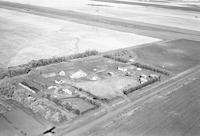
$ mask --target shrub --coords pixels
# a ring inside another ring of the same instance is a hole
[[[20,75],[29,73],[31,70],[31,68],[27,67],[21,67],[23,68],[17,67],[16,68],[12,68],[10,69],[9,67],[8,72],[8,74],[6,74],[10,77],[19,76]]]
[[[57,63],[64,62],[74,59],[82,58],[90,56],[97,55],[98,53],[97,51],[93,50],[89,51],[86,51],[82,53],[75,54],[68,56],[59,57],[55,57],[47,59],[33,60],[30,62],[26,64],[20,66],[27,66],[31,68],[33,68],[47,65]]]
[[[98,108],[98,106],[96,106],[94,107],[89,109],[82,112],[81,115],[83,115]]]
[[[129,61],[122,58],[116,57],[109,55],[104,55],[103,57],[112,59],[116,61],[122,62],[123,63],[127,63]]]
[[[2,71],[4,72],[0,72],[0,79],[2,79],[6,77],[9,77],[8,72],[9,71]]]
[[[0,90],[0,95],[6,97],[7,98],[11,98],[13,95],[15,90],[15,86],[9,83],[4,84],[6,85],[1,85]]]
[[[70,111],[77,115],[80,115],[80,110],[73,107],[70,103],[65,101],[64,102],[61,100],[59,100],[55,98],[53,99],[51,99],[54,103],[68,110],[69,111]]]

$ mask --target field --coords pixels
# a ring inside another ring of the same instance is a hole
[[[45,128],[44,126],[43,126],[39,123],[33,118],[28,115],[21,110],[20,109],[16,109],[16,110],[11,111],[6,114],[5,117],[6,119],[10,121],[10,125],[11,124],[14,126],[18,126],[18,131],[20,132],[20,130],[24,130],[22,131],[21,131],[22,135],[27,134],[37,135],[41,133],[42,133]],[[27,125],[30,124],[31,124],[31,127]]]
[[[76,85],[77,87],[82,88],[93,94],[102,98],[110,99],[114,97],[121,96],[123,94],[122,90],[126,88],[128,88],[128,86],[135,86],[139,84],[136,79],[135,81],[131,78],[119,78],[113,77],[113,78],[102,80],[104,81],[94,82],[89,81],[78,83]]]
[[[199,19],[200,17],[198,12],[194,12],[192,11],[188,12],[187,10],[182,10],[178,7],[187,7],[195,9],[198,9],[199,4],[200,5],[199,1],[194,2],[192,1],[157,1],[157,2],[149,0],[147,1],[141,1],[137,0],[131,1],[125,1],[123,0],[118,2],[111,0],[98,0],[94,1],[86,0],[77,0],[71,1],[59,0],[59,3],[55,0],[45,0],[41,1],[37,0],[33,1],[27,0],[6,0],[30,5],[34,5],[53,8],[67,11],[71,10],[79,12],[84,13],[95,15],[99,15],[114,18],[116,18],[120,20],[125,20],[141,22],[150,24],[154,24],[162,26],[170,26],[175,28],[179,28],[191,30],[198,31],[200,27],[199,23],[200,23]],[[158,6],[153,6],[143,5],[143,3],[155,3],[155,4],[178,6],[174,9],[165,8],[161,8]],[[134,3],[132,5],[131,2],[132,2]]]
[[[0,132],[1,132],[0,136],[15,136],[13,135],[23,136],[22,133],[21,135],[19,131],[18,131],[7,122],[3,116],[0,116],[0,123],[1,121],[0,126]]]
[[[143,61],[147,63],[152,64],[157,66],[162,67],[170,71],[172,71],[176,73],[179,73],[184,71],[199,64],[200,60],[198,59],[200,58],[199,53],[200,49],[199,46],[200,42],[196,41],[193,41],[182,39],[179,40],[171,41],[159,44],[155,44],[155,45],[144,48],[136,49],[135,52],[137,55],[139,59],[139,61]]]
[[[121,48],[142,44],[159,41],[159,39],[149,37],[110,30],[97,27],[93,26],[89,26],[55,19],[28,14],[2,9],[0,9],[0,33],[1,31],[0,40],[0,68],[4,68],[10,66],[26,63],[34,59],[38,59],[47,58],[55,56],[65,56],[81,52],[88,50],[94,49],[101,52]]]
[[[129,48],[125,50],[118,51],[115,53],[111,54],[116,57],[121,57],[127,60],[131,59],[135,61],[135,62],[139,62],[156,66],[157,67],[165,69],[172,72],[172,73],[177,74],[182,72],[188,69],[198,65],[200,62],[199,57],[200,48],[199,46],[200,42],[198,41],[193,41],[185,39],[181,39],[177,40],[171,41],[156,43],[149,46],[138,48],[132,48],[134,49]]]
[[[21,105],[18,104],[18,102],[10,100],[3,100],[1,97],[0,103],[4,105],[3,106],[7,108],[6,113],[1,113],[0,117],[1,123],[0,122],[1,126],[0,128],[1,132],[1,136],[7,135],[9,136],[16,135],[23,136],[29,134],[33,135],[37,135],[43,132],[43,130],[48,129],[51,127],[50,124],[45,123],[45,121],[40,119],[38,116],[36,116],[32,115],[30,111]],[[31,126],[26,125],[28,124],[31,124]],[[16,126],[18,127],[13,127]]]

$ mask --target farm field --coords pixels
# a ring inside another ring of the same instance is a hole
[[[111,54],[116,57],[121,57],[128,60],[128,59],[132,59],[137,62],[141,62],[159,67],[167,70],[173,72],[171,73],[177,74],[195,66],[199,65],[200,61],[199,58],[200,58],[199,54],[200,50],[200,42],[198,41],[193,41],[185,39],[178,39],[178,40],[163,42],[156,43],[149,46],[139,48],[135,48],[133,49],[129,48],[124,50],[118,51],[115,53]]]
[[[200,59],[199,61],[200,56],[199,55],[200,49],[199,44],[200,46],[200,42],[196,41],[193,41],[182,39],[178,40],[172,41],[153,45],[155,46],[149,46],[146,48],[144,48],[136,49],[135,52],[139,57],[139,61],[143,61],[147,63],[152,64],[157,66],[162,67],[170,71],[172,71],[175,73],[180,73],[188,69],[197,65],[199,65]]]
[[[175,28],[179,28],[191,30],[198,31],[200,27],[199,19],[200,17],[198,12],[184,10],[183,8],[181,11],[181,6],[183,7],[187,7],[191,8],[198,9],[199,3],[200,2],[189,2],[178,3],[178,1],[177,0],[177,6],[176,2],[171,2],[164,1],[160,2],[161,6],[153,6],[148,5],[148,4],[152,3],[150,1],[146,2],[140,1],[129,1],[101,0],[81,0],[69,1],[59,0],[59,2],[58,2],[54,0],[46,0],[42,1],[34,0],[36,1],[22,0],[10,0],[8,1],[15,2],[30,5],[32,5],[44,7],[53,8],[66,11],[75,11],[80,13],[84,13],[101,16],[114,18],[120,20],[124,20],[141,22],[150,24],[154,24],[164,26],[170,26]],[[165,5],[169,6],[170,4],[171,3],[172,3],[171,7],[178,6],[174,8],[176,9],[165,8],[161,5]],[[159,4],[159,2],[155,3]],[[125,3],[128,2],[130,3]],[[163,3],[166,2],[168,3]],[[72,5],[74,6],[69,6]]]
[[[47,58],[55,56],[66,56],[68,55],[86,51],[87,50],[96,50],[100,52],[122,48],[146,43],[159,41],[159,39],[144,36],[135,34],[120,32],[115,31],[93,26],[89,26],[60,20],[28,14],[2,9],[0,9],[0,33],[1,31],[0,40],[0,67],[3,68],[10,66],[26,63],[34,59],[38,59]]]

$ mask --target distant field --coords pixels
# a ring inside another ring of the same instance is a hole
[[[139,59],[140,60],[149,64],[152,64],[156,66],[162,67],[170,71],[172,71],[176,73],[182,72],[188,69],[200,64],[200,53],[199,55],[200,49],[200,42],[198,41],[193,41],[184,39],[180,39],[180,40],[165,42],[158,44],[154,44],[151,46],[147,46],[149,47],[135,49],[134,51],[137,55]]]
[[[98,15],[107,17],[116,18],[120,20],[125,20],[142,22],[157,25],[171,26],[172,27],[191,30],[198,31],[200,27],[200,22],[199,20],[200,16],[198,12],[189,11],[181,10],[178,8],[172,9],[160,6],[151,6],[147,4],[149,3],[163,4],[167,5],[176,6],[180,7],[181,6],[187,7],[188,6],[191,8],[197,9],[200,4],[199,2],[175,1],[159,1],[153,2],[150,0],[137,0],[121,0],[123,1],[118,0],[118,2],[115,2],[115,0],[96,0],[98,1],[90,0],[75,0],[73,1],[59,0],[59,2],[56,0],[42,0],[44,1],[36,0],[32,1],[28,0],[6,0],[8,1],[15,2],[23,4],[39,6],[44,7],[52,8],[60,10],[67,11],[71,10],[77,12],[85,13],[94,15]],[[146,3],[143,6],[142,3]]]
[[[115,31],[92,26],[83,25],[75,23],[64,21],[32,15],[23,13],[0,9],[0,63],[0,67],[5,67],[15,65],[22,64],[34,59],[48,58],[54,56],[65,56],[87,50],[94,49],[98,51],[106,51],[111,50],[138,45],[147,43],[159,41],[159,39],[133,34]]]
[[[137,62],[145,63],[151,65],[153,65],[157,67],[163,68],[176,74],[179,73],[196,66],[200,64],[200,53],[199,55],[200,49],[200,41],[196,41],[184,39],[177,39],[179,40],[175,40],[164,42],[155,43],[148,45],[150,46],[145,46],[140,48],[136,48],[132,49],[130,48],[126,50],[117,51],[117,52],[113,54],[117,57],[121,57],[125,59],[133,59]]]

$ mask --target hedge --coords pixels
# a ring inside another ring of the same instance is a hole
[[[127,63],[129,61],[127,60],[122,58],[111,56],[113,55],[104,55],[103,57],[112,59],[116,61],[122,62],[123,63]]]
[[[150,65],[144,64],[138,62],[134,62],[130,64],[133,65],[137,67],[141,68],[155,72],[168,76],[171,74],[167,71],[163,69],[158,68]],[[104,55],[103,57],[112,59],[116,61],[118,61],[124,63],[128,63],[128,60],[122,58],[116,57],[113,55]]]
[[[150,65],[138,63],[139,62],[133,62],[135,63],[130,63],[133,65],[137,67],[141,68],[155,72],[168,76],[171,74],[167,71],[163,69],[160,69]]]
[[[123,91],[124,94],[126,95],[140,89],[147,86],[160,80],[160,78],[152,78],[152,79],[144,83],[134,87],[132,87],[128,89]]]
[[[3,96],[7,98],[12,98],[14,93],[15,87],[15,85],[9,83],[5,83],[7,84],[1,85],[0,90],[0,96]]]

